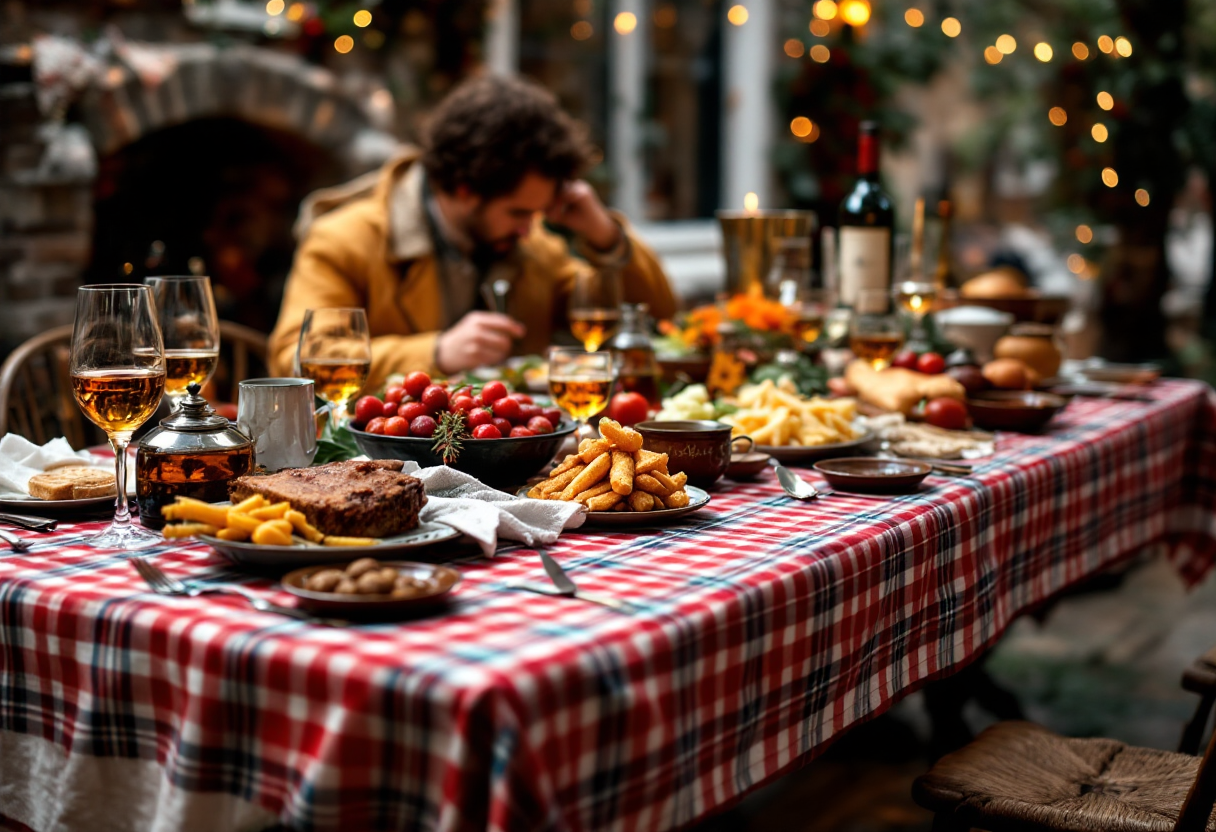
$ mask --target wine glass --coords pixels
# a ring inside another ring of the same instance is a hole
[[[316,394],[331,405],[331,421],[336,428],[347,416],[346,407],[359,393],[369,377],[371,358],[371,343],[365,311],[360,308],[323,308],[306,310],[296,353],[298,369],[302,376],[313,380]]]
[[[218,320],[209,276],[154,276],[145,278],[144,283],[152,289],[163,339],[166,370],[165,393],[173,410],[177,410],[191,383],[203,385],[210,379],[218,364],[220,340]]]
[[[901,309],[912,317],[913,323],[910,339],[911,343],[926,351],[929,347],[924,327],[924,317],[932,311],[937,297],[937,288],[934,283],[921,280],[909,280],[898,283],[894,291],[894,298]]]
[[[614,380],[612,356],[610,352],[587,352],[577,348],[553,347],[549,355],[549,382],[550,392],[555,404],[567,411],[579,425],[578,434],[586,432],[587,421],[607,406]]]
[[[904,345],[905,335],[902,323],[898,317],[890,311],[890,295],[880,290],[863,290],[858,293],[855,315],[850,328],[850,348],[857,357],[868,362],[877,370],[885,369]]]
[[[143,285],[113,284],[81,287],[78,292],[70,360],[70,373],[75,400],[87,418],[106,432],[115,455],[115,473],[118,494],[113,522],[108,528],[84,541],[93,547],[133,551],[164,542],[160,535],[131,524],[126,488],[126,450],[134,431],[155,413],[164,389],[166,373],[162,339],[151,289]]]
[[[619,324],[620,318],[619,308],[623,298],[619,270],[611,267],[582,269],[576,274],[569,302],[568,314],[572,333],[583,345],[587,352],[595,352],[612,337]]]

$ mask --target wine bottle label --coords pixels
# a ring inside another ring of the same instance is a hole
[[[841,302],[859,312],[881,312],[886,306],[890,289],[890,228],[842,226],[839,231],[839,282]],[[880,301],[876,293],[882,293],[881,308],[869,309],[857,309],[858,304],[864,300],[867,306],[874,306]]]

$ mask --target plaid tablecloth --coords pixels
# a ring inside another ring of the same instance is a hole
[[[1155,403],[1074,400],[1044,436],[1001,435],[996,455],[980,464],[975,479],[931,476],[918,494],[892,497],[834,496],[809,505],[784,498],[770,474],[751,484],[721,483],[707,508],[666,529],[570,532],[549,549],[583,588],[624,597],[640,611],[627,616],[581,602],[507,590],[506,579],[545,579],[534,552],[518,549],[489,562],[460,565],[465,577],[447,613],[420,621],[333,629],[253,612],[239,597],[165,598],[150,594],[125,559],[81,548],[78,537],[96,526],[66,526],[27,555],[0,558],[0,759],[0,813],[39,830],[79,815],[78,797],[98,784],[70,780],[101,776],[111,805],[135,806],[154,829],[257,825],[215,808],[229,798],[298,829],[666,829],[686,825],[806,761],[849,726],[876,714],[925,681],[965,664],[996,639],[1018,613],[1153,542],[1161,542],[1187,582],[1211,569],[1216,543],[1216,401],[1206,385],[1171,380],[1154,387]],[[174,545],[152,553],[171,575],[198,580],[242,580],[268,597],[291,603],[269,580],[232,572],[208,547]],[[102,773],[130,770],[155,773],[152,785]],[[37,765],[14,759],[13,750],[37,757]]]

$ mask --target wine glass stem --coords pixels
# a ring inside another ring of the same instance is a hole
[[[113,525],[127,527],[130,523],[130,515],[126,490],[126,452],[130,439],[130,434],[114,434],[109,437],[111,446],[115,454],[115,470],[117,489],[117,497]]]

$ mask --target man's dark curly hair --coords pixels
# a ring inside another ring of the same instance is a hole
[[[562,110],[549,92],[529,81],[485,75],[461,84],[438,105],[425,132],[423,163],[430,181],[443,192],[452,193],[462,184],[484,199],[511,193],[529,172],[560,182],[577,177],[587,165],[591,153],[583,129]]]

